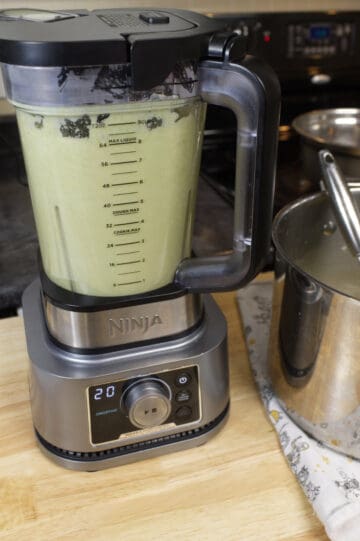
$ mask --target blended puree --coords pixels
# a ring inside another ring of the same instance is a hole
[[[83,294],[109,296],[136,294],[161,287],[171,282],[179,262],[190,255],[195,196],[199,167],[205,107],[199,99],[171,99],[164,101],[143,102],[134,104],[47,109],[17,105],[17,115],[44,269],[49,278],[61,287]]]

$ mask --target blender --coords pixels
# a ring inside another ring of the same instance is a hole
[[[232,289],[246,284],[259,271],[268,250],[271,224],[280,89],[272,71],[258,60],[245,55],[241,36],[224,31],[220,22],[190,11],[130,9],[59,11],[9,9],[0,11],[0,60],[7,96],[16,110],[40,247],[40,277],[24,292],[23,305],[27,345],[30,361],[30,398],[36,438],[43,452],[66,468],[92,471],[202,444],[219,431],[229,413],[229,384],[226,345],[226,320],[208,292]],[[232,253],[200,258],[192,257],[191,246],[196,191],[207,102],[232,109],[238,121],[235,214]]]

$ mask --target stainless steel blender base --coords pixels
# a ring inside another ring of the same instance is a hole
[[[226,420],[229,404],[229,384],[226,342],[226,322],[220,310],[210,296],[204,296],[204,316],[202,324],[185,336],[154,344],[122,348],[116,351],[96,350],[92,353],[74,353],[53,343],[46,328],[41,301],[40,285],[38,281],[28,287],[23,297],[24,319],[30,363],[30,388],[33,422],[41,449],[55,462],[70,469],[93,471],[199,445],[205,442],[220,429]],[[156,417],[164,404],[168,407],[165,419],[147,425],[143,418]],[[156,393],[150,397],[150,408],[145,394],[155,387]]]

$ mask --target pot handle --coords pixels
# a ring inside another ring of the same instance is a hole
[[[333,156],[328,150],[324,149],[319,151],[319,155],[320,163],[323,175],[323,180],[329,195],[333,210],[335,214],[337,222],[341,229],[345,240],[360,264],[360,211],[348,187],[345,179]]]
[[[311,280],[306,275],[289,265],[286,272],[279,327],[279,337],[281,349],[281,358],[285,376],[289,384],[295,387],[301,387],[307,382],[312,374],[323,334],[327,300],[326,295],[320,286]]]
[[[243,286],[252,279],[261,268],[268,252],[270,243],[277,144],[277,132],[279,117],[280,89],[278,81],[274,73],[267,65],[251,56],[244,56],[243,43],[239,36],[220,34],[213,37],[209,50],[210,59],[201,63],[199,69],[201,96],[208,103],[225,107],[233,111],[237,120],[237,145],[236,156],[233,249],[229,254],[198,258],[185,259],[180,263],[175,276],[175,282],[180,286],[194,292],[203,292],[229,290]]]

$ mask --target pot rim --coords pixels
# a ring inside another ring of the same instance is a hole
[[[282,247],[279,238],[278,231],[281,221],[295,209],[319,199],[329,199],[327,192],[323,191],[306,196],[304,196],[288,204],[277,213],[273,221],[272,232],[272,238],[276,251],[286,263],[300,273],[307,277],[310,281],[314,282],[319,286],[327,290],[349,298],[360,303],[360,295],[358,299],[346,293],[335,287],[329,285],[319,279],[314,277],[289,258],[285,251]],[[352,192],[360,194],[360,186],[350,187]],[[359,268],[359,276],[360,274],[360,266]]]
[[[317,148],[328,148],[339,153],[356,157],[360,157],[360,147],[356,146],[345,146],[327,141],[326,138],[310,135],[309,131],[304,128],[303,124],[305,119],[313,117],[316,118],[317,115],[342,116],[352,116],[358,118],[358,124],[360,125],[360,108],[329,108],[327,109],[318,109],[307,112],[296,117],[292,122],[291,127],[311,146]]]

